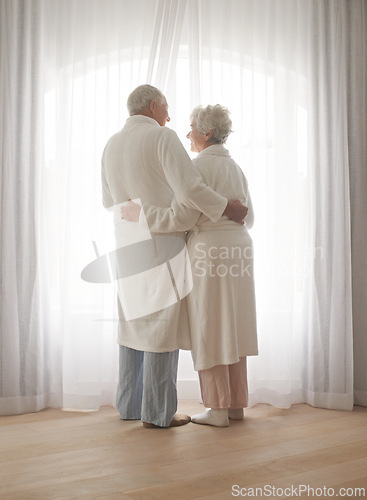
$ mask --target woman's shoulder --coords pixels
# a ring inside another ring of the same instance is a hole
[[[215,150],[209,151],[215,146],[211,146],[200,153],[197,157],[193,159],[193,164],[198,168],[234,168],[238,167],[239,168],[237,164],[231,156],[227,150],[224,150],[229,154],[216,154]]]

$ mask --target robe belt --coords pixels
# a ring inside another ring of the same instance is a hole
[[[198,234],[201,232],[206,231],[229,231],[238,230],[243,231],[246,227],[246,225],[244,226],[238,223],[230,221],[226,221],[228,222],[209,224],[205,224],[205,223],[193,226],[190,230],[189,233]]]

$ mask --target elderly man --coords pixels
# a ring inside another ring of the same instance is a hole
[[[130,94],[127,105],[130,116],[122,130],[110,138],[103,153],[102,168],[103,203],[106,208],[114,207],[130,199],[138,198],[145,204],[169,207],[174,196],[183,204],[204,213],[215,223],[223,214],[241,224],[248,210],[237,202],[228,201],[203,183],[175,132],[165,127],[169,119],[167,100],[158,89],[149,85],[141,85]],[[120,370],[117,397],[117,405],[121,419],[141,419],[145,427],[166,427],[182,425],[191,421],[189,416],[176,414],[177,406],[177,393],[176,386],[179,349],[190,349],[190,344],[186,300],[184,299],[148,315],[127,320],[119,300],[119,318],[118,341],[120,345]]]

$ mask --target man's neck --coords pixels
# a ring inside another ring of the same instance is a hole
[[[151,109],[145,109],[147,110],[142,110],[142,111],[131,116],[139,116],[139,115],[148,117],[154,119],[155,119],[151,111],[149,110]]]

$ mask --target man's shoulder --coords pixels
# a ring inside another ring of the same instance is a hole
[[[124,133],[124,126],[123,128],[111,135],[107,142],[107,146],[108,145],[120,140]]]
[[[127,143],[136,143],[158,147],[161,146],[165,148],[167,147],[171,148],[176,146],[181,143],[175,131],[166,127],[154,127],[149,124],[143,123],[133,127],[129,126],[124,126],[122,129],[111,136],[106,145],[107,149],[112,147],[115,148]]]
[[[165,126],[158,128],[157,130],[156,128],[157,135],[163,138],[164,139],[172,140],[176,140],[179,138],[178,137],[175,131],[172,129]]]
[[[180,142],[178,137],[175,131],[169,128],[160,126],[161,127],[153,127],[147,128],[138,132],[142,141],[143,142],[147,141],[147,142],[155,144],[155,146],[159,148],[162,147],[165,149],[177,148],[177,146]]]

